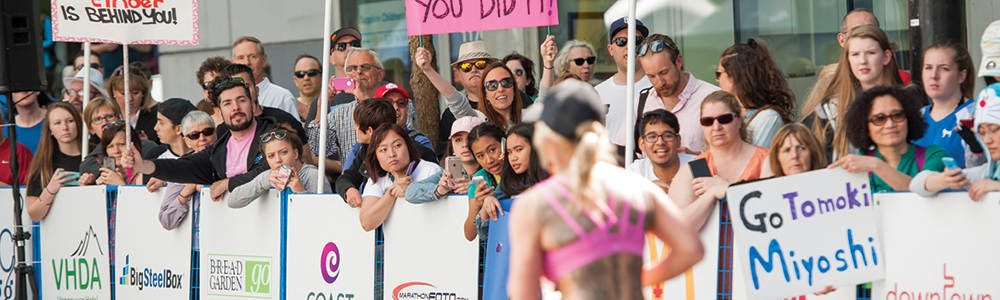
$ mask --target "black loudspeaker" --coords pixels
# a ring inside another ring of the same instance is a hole
[[[0,93],[24,91],[43,91],[47,83],[43,61],[42,40],[38,2],[33,0],[1,0],[0,5],[0,37],[0,89]]]

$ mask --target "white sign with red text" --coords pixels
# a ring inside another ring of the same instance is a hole
[[[53,40],[65,42],[95,42],[124,44],[197,45],[199,37],[198,32],[198,9],[197,0],[51,0],[52,30]]]

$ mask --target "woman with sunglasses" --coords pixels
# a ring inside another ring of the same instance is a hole
[[[669,194],[688,218],[690,226],[697,231],[703,226],[715,206],[717,201],[726,197],[726,188],[734,183],[772,176],[772,172],[768,163],[768,149],[751,144],[747,140],[749,135],[740,113],[742,108],[735,96],[724,91],[717,91],[708,95],[701,104],[701,124],[703,129],[705,142],[708,146],[708,150],[696,157],[695,161],[702,158],[706,161],[710,174],[693,174],[691,168],[681,168],[673,180]]]
[[[523,100],[521,97],[521,93],[516,90],[516,81],[513,76],[513,72],[504,65],[500,63],[493,63],[488,65],[484,71],[483,82],[480,88],[480,93],[485,97],[485,103],[481,104],[480,109],[484,115],[486,120],[494,123],[500,126],[502,130],[506,130],[515,124],[520,123],[522,114]]]
[[[742,107],[741,114],[746,121],[748,130],[751,136],[751,142],[757,146],[766,147],[770,146],[775,133],[782,125],[792,122],[791,113],[795,104],[795,100],[782,71],[778,67],[767,47],[751,39],[746,43],[738,43],[726,49],[722,54],[716,74],[716,79],[721,89],[736,96]]]
[[[362,204],[359,218],[364,231],[371,231],[383,223],[397,200],[404,197],[407,189],[411,182],[422,181],[443,169],[436,164],[421,159],[416,147],[403,128],[393,123],[387,123],[381,125],[373,131],[365,159],[365,167],[369,177],[364,187]]]
[[[836,70],[828,86],[824,88],[816,88],[809,95],[804,107],[802,123],[810,127],[819,140],[823,142],[829,162],[858,150],[852,150],[845,128],[848,124],[842,121],[855,98],[857,93],[874,87],[903,84],[899,74],[896,60],[890,42],[885,33],[879,27],[871,25],[862,25],[850,30]]]
[[[502,58],[501,62],[514,72],[515,78],[517,82],[517,87],[519,91],[523,92],[533,100],[537,99],[539,92],[535,78],[534,63],[531,59],[524,56],[516,52],[514,52]]]
[[[131,115],[129,119],[131,126],[140,132],[140,136],[145,136],[145,138],[159,145],[160,141],[154,128],[157,121],[157,103],[151,96],[151,82],[139,69],[133,66],[129,70],[129,80],[130,94],[128,108]],[[106,88],[109,95],[113,95],[119,106],[124,109],[125,105],[124,84],[124,75],[120,66],[113,74],[108,81]]]
[[[114,158],[114,164],[113,168],[104,165],[100,168],[101,174],[96,180],[96,184],[101,185],[130,185],[142,182],[142,174],[133,171],[132,177],[128,177],[127,170],[123,167],[121,158],[126,149],[126,130],[124,122],[117,122],[112,124],[108,124],[103,133],[101,141],[101,146],[105,154],[101,159]],[[142,152],[142,147],[137,131],[131,130],[131,139],[133,151]]]
[[[46,112],[45,105],[50,102],[48,96],[41,92],[37,91],[29,91],[25,92],[13,92],[12,95],[16,112],[13,123],[17,126],[17,138],[18,142],[24,144],[34,154],[42,136],[42,129]],[[3,130],[3,135],[8,136],[7,130]]]
[[[185,133],[183,138],[186,145],[192,149],[186,156],[201,151],[216,141],[214,117],[203,111],[191,111],[185,116],[181,122],[182,132]],[[159,218],[160,222],[164,229],[171,230],[179,226],[188,213],[188,202],[201,186],[197,184],[185,184],[179,192],[174,193],[174,186],[168,185],[167,192],[160,208]],[[196,200],[194,205],[198,205]]]
[[[325,178],[317,184],[318,171],[317,167],[310,164],[303,163],[302,158],[304,154],[301,150],[303,144],[289,124],[281,123],[261,135],[260,140],[261,151],[271,168],[263,172],[249,182],[234,189],[228,199],[227,205],[231,208],[242,208],[263,195],[272,187],[282,192],[286,187],[294,193],[301,194],[315,193],[318,185],[322,185],[323,193],[332,193],[331,185]],[[281,168],[290,168],[291,172],[282,175]]]
[[[596,52],[592,46],[585,42],[577,40],[572,40],[567,42],[560,51],[554,62],[556,69],[556,77],[566,73],[571,73],[580,77],[582,81],[587,82],[591,80],[593,74],[594,66],[596,62]]]
[[[874,87],[859,94],[851,105],[844,118],[845,128],[850,143],[861,149],[857,154],[848,154],[832,163],[828,168],[841,167],[852,173],[870,173],[872,192],[909,191],[912,177],[922,170],[941,172],[945,169],[941,158],[949,157],[943,147],[935,145],[924,147],[916,145],[910,142],[919,139],[924,135],[925,124],[921,115],[919,95],[912,91],[896,85],[886,87]]]
[[[67,102],[52,102],[48,106],[42,133],[44,138],[40,140],[38,148],[33,158],[28,172],[27,199],[26,209],[32,221],[39,222],[47,213],[56,195],[65,186],[94,184],[94,176],[89,174],[82,174],[78,173],[81,159],[82,125],[82,120],[75,107]]]
[[[956,129],[961,119],[970,119],[976,109],[971,100],[973,96],[975,85],[975,71],[970,54],[964,45],[954,40],[949,39],[934,42],[924,53],[923,59],[922,82],[925,93],[933,102],[922,109],[923,119],[928,125],[925,136],[913,142],[920,146],[939,145],[946,149],[950,157],[954,158],[959,167],[964,168],[979,165],[986,162],[986,156],[973,154],[966,143],[958,133]]]

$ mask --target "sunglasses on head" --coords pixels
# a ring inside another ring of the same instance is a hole
[[[661,52],[665,49],[673,49],[675,48],[665,41],[655,41],[653,42],[637,46],[636,51],[638,57],[644,56],[649,53],[657,53]]]
[[[473,66],[477,69],[479,70],[483,70],[486,68],[487,62],[486,60],[477,60],[479,61],[471,62],[465,62],[460,64],[460,69],[464,72],[469,72],[472,70]]]
[[[628,41],[627,37],[617,37],[612,40],[612,44],[613,44],[619,47],[624,47],[627,45]],[[640,44],[646,38],[642,36],[637,36],[636,35],[635,40],[636,45]]]
[[[361,45],[359,41],[355,40],[356,41],[346,42],[336,43],[335,46],[336,51],[342,51],[346,50],[348,45],[352,47],[359,48]]]
[[[125,122],[123,121],[116,121],[118,122],[110,123],[106,124],[101,127],[104,129],[106,129],[113,126],[120,126],[125,124]]]
[[[216,89],[220,89],[225,85],[232,83],[240,84],[246,87],[246,84],[242,77],[230,77],[216,83],[214,87]]]
[[[200,138],[203,133],[206,137],[213,135],[216,129],[212,127],[208,127],[200,131],[193,131],[187,134],[186,136],[188,139],[195,140]]]
[[[283,130],[279,130],[275,131],[266,133],[261,136],[261,141],[262,143],[266,143],[272,140],[273,139],[282,139],[286,138],[287,134],[287,131]]]
[[[129,66],[129,74],[132,75],[136,75],[145,77],[145,74],[140,70],[136,67]],[[113,75],[114,76],[121,76],[123,73],[123,66],[119,66],[114,70]]]
[[[898,123],[905,121],[907,119],[904,111],[900,110],[894,110],[887,115],[882,113],[876,114],[869,118],[869,122],[877,126],[881,126],[885,124],[888,119],[891,119],[893,122]]]
[[[596,57],[594,56],[589,56],[591,57],[583,58],[577,58],[570,60],[572,61],[578,66],[582,66],[585,62],[590,65],[594,65],[596,61]]]
[[[493,91],[497,90],[499,86],[506,88],[511,88],[514,83],[514,79],[510,77],[507,77],[499,80],[492,80],[484,83],[484,86],[487,91]]]
[[[723,114],[715,117],[704,117],[700,118],[701,125],[706,127],[711,126],[715,123],[715,120],[718,120],[719,124],[728,124],[734,121],[735,117],[734,113]]]
[[[316,77],[322,72],[318,69],[309,69],[311,70],[303,71],[296,71],[294,72],[294,76],[298,78],[303,78],[307,75],[310,77]]]

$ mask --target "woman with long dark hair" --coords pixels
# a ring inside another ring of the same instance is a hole
[[[736,96],[742,107],[741,114],[747,124],[747,128],[751,136],[750,141],[757,146],[768,147],[777,129],[787,123],[793,122],[791,114],[794,108],[795,100],[782,71],[778,67],[766,46],[758,43],[752,38],[746,43],[738,43],[726,49],[720,59],[720,69],[716,70],[717,80],[721,89]]]
[[[525,191],[536,183],[548,178],[550,174],[542,168],[536,149],[531,144],[534,134],[534,123],[525,122],[513,126],[508,132],[505,141],[505,145],[506,149],[503,169],[501,172],[501,180],[499,184],[500,190],[507,195],[518,195]]]
[[[80,175],[79,170],[82,152],[81,150],[83,122],[75,107],[67,102],[52,102],[48,106],[39,146],[34,156],[28,172],[27,201],[26,208],[32,221],[38,222],[46,215],[55,197],[66,184],[75,181],[81,185],[92,184],[95,177],[89,174]],[[74,176],[79,176],[77,181]]]
[[[423,180],[439,171],[441,167],[436,164],[421,159],[418,150],[403,128],[393,123],[386,123],[381,125],[373,131],[364,163],[369,176],[362,195],[363,199],[359,219],[364,230],[371,231],[382,224],[392,208],[396,200],[405,196],[406,189],[411,182]]]

